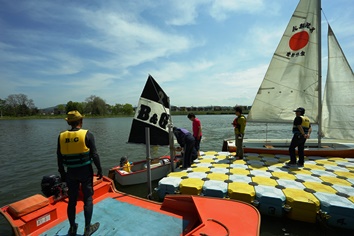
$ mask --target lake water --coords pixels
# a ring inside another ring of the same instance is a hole
[[[69,128],[64,119],[22,120],[0,120],[0,207],[5,205],[41,192],[40,183],[44,175],[57,174],[56,155],[56,145],[59,132]],[[110,167],[118,165],[121,156],[127,155],[130,161],[142,160],[146,157],[144,145],[127,144],[132,118],[126,117],[123,118],[84,119],[84,128],[90,130],[95,136],[97,148],[100,156],[104,174],[107,175]],[[284,219],[262,217],[261,235],[322,235],[354,235],[354,233],[330,228],[320,224],[311,224]],[[203,137],[201,145],[201,151],[221,151],[223,139],[233,137],[233,128],[231,124],[235,115],[204,115],[197,117],[201,120],[203,127]],[[291,124],[272,125],[248,123],[246,130],[246,138],[288,138],[292,137]],[[191,130],[191,123],[186,116],[173,116],[173,125]],[[119,190],[128,192],[142,197],[146,196],[147,190],[146,186],[131,187],[119,188]],[[2,217],[0,217],[0,235],[12,235],[10,228]],[[152,153],[152,157],[157,157],[163,155],[169,155],[169,149],[165,147],[160,147]],[[314,131],[312,137],[316,139],[316,126],[313,126]]]

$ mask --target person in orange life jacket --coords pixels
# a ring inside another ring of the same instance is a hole
[[[234,127],[235,138],[237,153],[235,157],[241,159],[243,159],[244,152],[243,151],[243,140],[245,132],[246,123],[246,119],[244,115],[242,113],[242,108],[240,107],[235,107],[235,115],[237,116],[234,120],[232,124]]]
[[[192,134],[187,130],[186,129],[173,127],[173,132],[179,144],[183,149],[183,163],[182,168],[186,168],[190,167],[194,159],[196,159],[195,142],[195,140]]]
[[[304,116],[305,112],[305,108],[300,107],[293,111],[296,113],[296,117],[294,118],[293,125],[293,137],[290,144],[289,149],[290,161],[285,164],[288,166],[293,166],[297,165],[299,167],[303,167],[304,163],[304,146],[306,141],[310,136],[312,130],[310,122],[308,117]],[[296,146],[298,149],[298,153],[299,159],[297,163],[296,162],[296,157],[295,150]]]
[[[131,166],[129,162],[127,157],[125,156],[123,156],[122,158],[121,156],[120,163],[121,170],[125,171],[129,173],[133,172],[131,170]]]
[[[197,152],[197,156],[200,156],[200,144],[202,137],[202,128],[200,120],[197,118],[196,118],[195,114],[191,113],[189,113],[187,117],[192,121],[192,125],[193,135],[195,139],[195,148]]]
[[[92,164],[93,161],[98,171],[97,172],[98,179],[102,179],[102,170],[99,156],[96,149],[94,135],[87,130],[82,129],[83,117],[78,111],[70,111],[65,119],[71,127],[70,130],[61,132],[58,138],[57,151],[57,158],[58,170],[61,176],[62,180],[67,182],[69,199],[67,211],[68,218],[70,225],[68,236],[76,235],[78,224],[75,223],[76,207],[80,185],[83,193],[85,224],[84,236],[91,235],[99,228],[99,223],[91,224],[93,209],[93,201],[92,197],[94,192],[93,187],[93,176],[94,174]],[[67,171],[64,170],[66,166]]]

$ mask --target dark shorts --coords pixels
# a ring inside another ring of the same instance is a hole
[[[194,136],[195,140],[195,148],[198,152],[200,149],[200,144],[202,137],[202,135],[199,140],[195,137]]]

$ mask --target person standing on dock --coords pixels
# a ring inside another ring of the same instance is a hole
[[[97,222],[91,225],[91,221],[93,212],[93,201],[92,197],[94,192],[93,187],[93,174],[92,161],[93,161],[98,171],[97,172],[98,179],[102,179],[102,170],[99,156],[96,149],[94,137],[88,130],[82,129],[83,117],[77,110],[68,112],[66,120],[72,129],[61,132],[58,138],[57,153],[58,170],[61,176],[63,182],[66,182],[68,187],[68,196],[69,200],[68,204],[67,213],[70,226],[68,233],[69,236],[76,235],[78,226],[75,222],[76,214],[76,207],[80,186],[83,193],[85,224],[84,236],[92,235],[98,229],[100,224]],[[66,172],[64,167],[68,167]]]
[[[196,117],[194,113],[189,113],[187,117],[188,117],[188,119],[192,121],[192,125],[193,135],[195,139],[195,148],[197,152],[197,156],[200,156],[200,144],[202,137],[202,126],[200,120],[197,118]]]
[[[245,133],[246,122],[246,118],[245,117],[242,113],[242,108],[238,106],[239,107],[235,107],[235,115],[237,116],[234,120],[232,124],[234,127],[235,138],[236,148],[236,158],[243,159],[244,152],[243,151],[243,141]]]
[[[181,128],[173,127],[173,132],[176,138],[178,143],[183,149],[183,163],[182,168],[186,168],[190,167],[192,163],[194,158],[193,154],[195,151],[195,140],[193,136],[188,130]]]
[[[310,136],[312,130],[310,122],[308,117],[304,116],[305,112],[305,108],[300,107],[295,110],[294,111],[296,115],[293,122],[293,137],[290,144],[289,149],[290,161],[286,163],[286,166],[292,167],[293,166],[303,167],[304,165],[304,146],[306,141]],[[295,150],[296,146],[298,149],[298,153],[299,159],[297,163],[296,162],[296,157]]]

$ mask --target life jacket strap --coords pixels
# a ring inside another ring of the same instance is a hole
[[[64,155],[63,158],[63,162],[66,167],[75,168],[75,167],[79,167],[93,163],[89,155],[89,153],[84,153],[82,154],[68,155]]]

